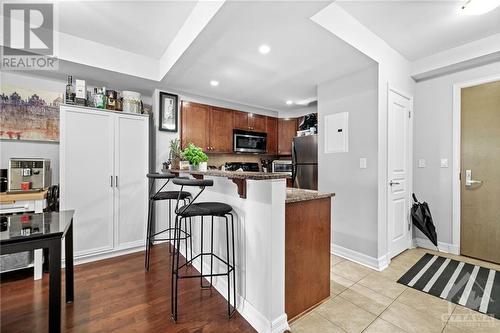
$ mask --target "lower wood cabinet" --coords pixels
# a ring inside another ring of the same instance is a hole
[[[287,203],[285,207],[285,308],[288,320],[292,320],[306,311],[319,304],[330,296],[330,276],[331,198],[324,198],[315,200]]]
[[[104,255],[108,256],[113,253],[144,246],[147,215],[147,198],[148,192],[146,176],[148,169],[149,136],[148,132],[149,120],[147,116],[121,113],[102,110],[69,106],[60,106],[60,210],[74,209],[74,244],[75,258],[79,258]]]

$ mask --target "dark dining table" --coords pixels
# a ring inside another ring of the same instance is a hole
[[[63,238],[65,243],[65,269],[66,303],[71,303],[74,299],[74,280],[73,257],[73,210],[65,211],[23,214],[19,215],[1,216],[0,249],[0,254],[6,254],[33,250],[42,248],[48,250],[49,262],[49,332],[56,333],[61,331],[61,246]]]

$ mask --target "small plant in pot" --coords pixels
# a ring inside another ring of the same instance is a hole
[[[200,147],[195,146],[194,144],[190,143],[184,150],[182,153],[183,157],[190,163],[190,170],[207,171],[207,165],[208,157],[203,151]]]
[[[180,162],[182,158],[182,150],[180,146],[180,140],[178,139],[174,139],[170,140],[170,150],[169,157],[171,164],[171,169],[179,169],[180,167]]]

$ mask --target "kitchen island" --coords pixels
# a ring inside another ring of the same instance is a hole
[[[180,176],[210,179],[214,181],[214,187],[207,187],[197,202],[210,201],[224,202],[232,206],[235,219],[236,245],[235,243],[236,261],[237,307],[242,316],[259,332],[282,332],[288,328],[287,301],[293,299],[286,292],[286,284],[289,277],[286,273],[287,245],[292,241],[287,239],[288,235],[286,226],[288,222],[286,215],[289,205],[310,202],[312,193],[301,192],[301,201],[297,201],[299,193],[287,190],[286,183],[287,173],[234,172],[213,170],[205,172],[181,170],[170,170]],[[214,250],[226,259],[225,238],[225,229],[222,224],[214,223]],[[199,253],[200,235],[199,223],[193,222],[193,253]],[[214,280],[214,287],[227,299],[227,278],[222,277]],[[157,220],[157,230],[165,228],[168,221],[166,208]],[[320,279],[312,278],[302,288],[324,289],[323,283],[317,283]],[[326,262],[329,268],[329,247],[319,249],[325,251],[319,260]],[[204,271],[210,267],[208,261],[203,263],[198,260],[193,265],[199,270],[203,264]],[[292,309],[306,309],[311,307],[310,301],[294,307]],[[169,190],[179,190],[178,185],[168,184]],[[329,201],[332,194],[328,194],[317,198]],[[295,232],[293,237],[301,238],[308,235]],[[308,258],[297,258],[297,252],[294,260],[300,263]],[[225,269],[214,264],[214,272]],[[310,241],[304,237],[303,245],[307,245]],[[209,235],[205,234],[206,244],[209,244]],[[183,250],[185,246],[181,246],[181,254],[185,254]],[[329,284],[329,269],[326,276]],[[196,189],[189,189],[196,195]],[[294,203],[287,203],[287,200],[294,200]],[[298,241],[296,245],[300,246],[302,241]],[[328,245],[329,243],[329,225],[328,227]],[[309,267],[313,272],[316,267]],[[304,253],[310,255],[311,250]],[[329,285],[326,289],[329,294]],[[302,302],[299,297],[297,302]]]

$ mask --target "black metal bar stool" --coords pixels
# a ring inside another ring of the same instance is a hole
[[[145,269],[149,271],[151,245],[152,247],[155,241],[174,241],[174,237],[172,237],[172,230],[173,232],[176,226],[172,227],[172,218],[171,201],[174,200],[178,201],[181,200],[185,204],[190,202],[192,197],[191,193],[183,191],[162,191],[166,185],[170,182],[170,180],[176,177],[174,174],[168,173],[150,173],[146,175],[148,179],[152,180],[149,192],[148,219],[147,224],[146,249],[145,256]],[[168,228],[157,232],[153,233],[153,223],[152,219],[156,201],[162,201],[164,200],[168,200]],[[191,242],[191,220],[189,220],[189,233],[187,228],[188,226],[186,221],[184,221],[184,229],[180,232],[185,236],[181,237],[185,241],[186,251],[187,254],[187,245],[188,237]],[[158,191],[154,192],[156,181],[160,181],[162,180],[166,181],[165,182]],[[158,238],[159,235],[168,232],[168,238]],[[192,249],[191,251],[191,258],[192,256]]]
[[[212,278],[216,276],[227,276],[228,280],[228,316],[231,317],[236,310],[236,290],[235,267],[234,230],[234,219],[231,206],[227,204],[218,202],[211,202],[193,203],[207,187],[213,186],[213,180],[195,179],[183,179],[175,178],[173,183],[181,186],[180,192],[181,194],[185,186],[192,187],[200,187],[198,194],[186,205],[179,207],[179,201],[182,201],[181,196],[178,197],[176,208],[176,217],[174,235],[174,254],[172,258],[171,303],[172,317],[175,322],[177,320],[178,286],[179,279],[196,278],[200,278],[200,285],[202,289],[208,288],[212,288]],[[197,216],[201,219],[200,234],[201,244],[200,253],[185,262],[184,264],[180,265],[179,260],[181,233],[180,227],[182,221]],[[226,231],[226,261],[213,252],[214,235],[214,217],[224,218]],[[204,252],[203,243],[203,233],[204,217],[211,216],[211,239],[210,252]],[[197,257],[201,257],[200,274],[184,275],[180,274],[180,269],[191,264]],[[227,271],[219,273],[213,273],[213,267],[214,259],[218,260],[223,264],[227,266]],[[203,256],[210,256],[210,274],[203,274]],[[232,259],[230,265],[230,250],[229,221],[228,216],[231,216],[231,227]],[[231,272],[233,277],[233,305],[231,310],[231,287],[230,278]],[[203,285],[203,278],[210,277],[210,283],[207,285]]]

